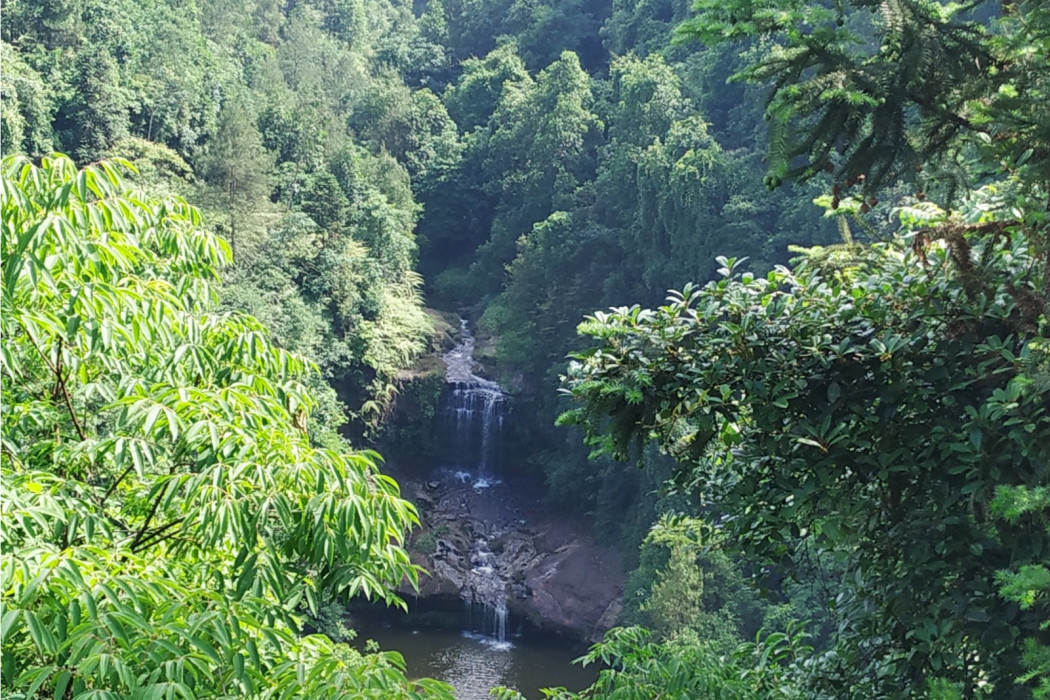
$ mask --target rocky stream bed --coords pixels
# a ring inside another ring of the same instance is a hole
[[[536,489],[495,479],[477,478],[465,472],[437,472],[425,481],[403,481],[404,494],[418,506],[423,527],[414,534],[412,548],[414,561],[430,573],[420,578],[419,599],[459,599],[495,608],[503,603],[510,616],[528,620],[534,627],[593,642],[616,623],[622,607],[623,567],[617,552],[594,541],[581,520],[541,505]]]

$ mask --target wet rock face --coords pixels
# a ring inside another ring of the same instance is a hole
[[[610,548],[601,546],[583,531],[583,525],[538,507],[534,500],[499,482],[481,489],[451,476],[437,483],[406,483],[405,493],[420,506],[423,526],[413,537],[414,559],[430,573],[420,579],[420,598],[456,595],[468,602],[491,604],[502,602],[512,615],[527,618],[532,624],[562,634],[597,641],[604,632],[616,624],[620,609],[624,572],[618,556]]]

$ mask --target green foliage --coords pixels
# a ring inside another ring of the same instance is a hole
[[[651,523],[654,499],[639,494],[640,481],[614,465],[593,469],[568,435],[548,429],[559,410],[553,391],[562,356],[572,348],[575,323],[584,310],[639,298],[657,300],[668,287],[711,276],[716,253],[752,254],[762,267],[785,261],[788,242],[830,242],[838,238],[833,226],[809,216],[788,196],[767,194],[758,184],[759,158],[752,150],[727,152],[687,94],[697,65],[681,63],[688,49],[641,58],[629,54],[612,60],[608,77],[592,72],[585,57],[566,53],[532,76],[521,32],[513,33],[519,41],[505,41],[484,57],[462,61],[462,75],[442,95],[449,113],[463,132],[463,156],[436,188],[424,193],[420,264],[433,299],[450,307],[470,307],[497,341],[497,369],[521,391],[522,433],[536,435],[532,443],[552,446],[529,457],[552,485],[587,481],[592,487],[581,505],[633,549]],[[450,35],[500,5],[497,1],[472,5],[479,16],[457,19],[460,7],[446,2]],[[511,16],[538,28],[555,13],[541,6],[511,8]],[[668,32],[671,18],[685,12],[681,6],[672,13],[658,12]],[[717,86],[729,69],[703,78]],[[633,514],[626,521],[620,517],[626,507]]]
[[[695,560],[695,554],[683,546],[673,546],[670,551],[670,557],[665,569],[661,571],[648,593],[648,598],[640,608],[650,621],[650,627],[665,637],[688,629],[702,629],[705,639],[713,640],[716,645],[727,636],[732,639],[732,635],[726,635],[724,630],[718,629],[718,622],[724,627],[732,627],[731,620],[722,619],[716,620],[705,619],[702,600],[704,577]]]
[[[68,133],[62,135],[62,140],[79,144],[76,153],[81,159],[89,161],[99,158],[103,152],[119,140],[129,134],[130,126],[128,96],[120,84],[117,63],[108,53],[97,50],[78,57],[73,85],[76,92],[76,98],[66,105],[66,115],[71,127]]]
[[[835,652],[818,658],[819,680],[837,694],[1028,697],[1029,691],[1046,695],[1046,509],[1037,496],[1046,488],[1050,420],[1045,407],[1047,291],[1046,158],[1034,158],[1047,150],[1045,50],[1050,19],[1043,3],[1014,2],[997,18],[998,3],[883,2],[699,2],[681,35],[709,42],[759,37],[738,77],[770,86],[770,186],[831,171],[836,185],[819,202],[836,215],[845,241],[852,242],[847,212],[872,236],[882,233],[861,219],[876,203],[876,190],[898,200],[911,182],[917,203],[899,208],[911,252],[901,243],[810,252],[796,270],[776,269],[765,278],[736,274],[734,260],[722,260],[725,280],[702,289],[691,287],[656,311],[623,308],[591,318],[580,330],[599,346],[570,368],[569,388],[586,405],[564,420],[582,423],[598,446],[622,457],[636,454],[631,445],[654,438],[679,461],[677,486],[718,504],[750,556],[798,574],[801,553],[811,547],[846,573],[847,592],[838,599],[839,630]],[[959,212],[924,203],[928,191],[955,205],[968,184],[990,176],[995,181],[969,194]],[[674,234],[637,244],[648,270],[683,253],[650,252]],[[631,211],[622,193],[604,211],[615,226]],[[607,163],[632,179],[631,160],[612,148]],[[641,217],[649,234],[668,208],[657,205]],[[730,207],[756,215],[756,201],[730,195]],[[674,188],[660,184],[652,192],[665,198]]]
[[[503,277],[503,267],[514,259],[517,238],[558,209],[569,207],[577,189],[593,171],[592,145],[602,125],[591,109],[593,102],[589,79],[575,54],[565,51],[557,61],[541,72],[535,82],[506,84],[500,103],[478,145],[481,149],[483,189],[496,198],[498,203],[488,240],[479,248],[472,272],[483,279],[488,291],[497,291]]]
[[[672,638],[689,629],[706,641],[712,649],[728,653],[742,640],[754,636],[760,625],[763,612],[756,595],[723,549],[723,536],[700,519],[683,516],[664,515],[653,526],[641,546],[639,567],[631,574],[625,594],[626,603],[637,610],[638,617],[655,633],[664,638]]]
[[[900,208],[914,253],[894,245],[813,252],[797,271],[777,270],[764,280],[748,276],[687,292],[662,310],[618,309],[580,327],[599,348],[570,371],[570,387],[589,406],[573,415],[608,452],[637,456],[631,445],[653,437],[684,465],[676,471],[678,486],[719,504],[749,555],[804,578],[802,555],[816,546],[818,559],[848,574],[836,613],[842,618],[835,654],[820,659],[822,683],[857,696],[918,693],[942,696],[1021,696],[1045,683],[1045,505],[1007,519],[1002,493],[1035,494],[1046,485],[1046,198],[1045,137],[1047,11],[1040,3],[1016,2],[996,21],[987,6],[915,2],[787,3],[705,2],[683,32],[710,42],[757,36],[767,40],[751,50],[739,75],[771,86],[771,185],[831,170],[837,185],[820,202],[838,215],[844,239],[853,238],[842,214],[849,210],[871,236],[883,233],[863,221],[878,190],[899,201],[911,181],[919,204]],[[705,252],[686,223],[680,235],[667,222],[687,222],[711,180],[675,193],[667,135],[646,148],[647,130],[621,130],[622,115],[643,114],[615,81],[607,95],[621,111],[608,115],[609,135],[640,150],[611,146],[598,168],[608,179],[597,188],[602,223],[619,230],[631,224],[633,191],[641,193],[634,267],[660,280],[692,254],[730,250],[769,205],[748,189],[736,194],[730,177],[718,220],[697,228],[720,235]],[[956,203],[963,184],[991,175],[996,181],[969,195],[964,210],[954,213],[922,201],[929,191]],[[678,74],[696,99],[721,111],[709,71]],[[657,61],[641,67],[629,57],[613,64],[613,79],[657,78]],[[610,39],[636,29],[622,8],[614,13]],[[675,252],[676,238],[693,245]],[[783,217],[768,230],[785,230]],[[675,575],[689,577],[680,560]]]
[[[143,167],[136,179],[155,189],[195,197],[233,246],[235,263],[224,272],[225,298],[257,313],[279,337],[317,361],[357,416],[366,402],[388,403],[392,376],[412,362],[421,343],[419,281],[406,273],[416,262],[412,230],[420,211],[411,190],[438,183],[459,154],[457,131],[431,93],[411,93],[398,74],[380,67],[379,53],[399,53],[397,34],[420,31],[409,11],[382,1],[277,4],[267,0],[247,4],[218,0],[197,3],[86,0],[77,4],[47,0],[4,5],[2,148],[37,156],[56,147],[92,160],[104,155],[135,158]],[[293,237],[298,246],[290,256],[282,248],[292,227],[300,233],[311,226],[319,231]],[[288,223],[299,210],[307,212],[314,224]],[[388,353],[376,344],[392,338],[399,347]],[[366,342],[361,331],[370,324],[377,327]],[[367,118],[370,129],[350,132]],[[381,150],[395,150],[403,165]],[[315,284],[318,267],[327,275]],[[409,169],[419,182],[409,184]]]
[[[730,654],[722,654],[706,640],[691,632],[658,644],[651,641],[651,634],[643,628],[629,627],[610,630],[603,642],[592,647],[586,655],[576,661],[584,664],[601,663],[604,667],[593,685],[576,694],[561,688],[544,690],[545,697],[555,700],[662,698],[689,700],[697,698],[724,698],[728,700],[766,700],[809,697],[799,679],[805,675],[800,665],[810,651],[804,642],[805,634],[796,631],[759,636],[754,643],[742,644]],[[493,692],[501,700],[523,700],[523,695],[501,687]]]
[[[588,71],[602,70],[607,59],[598,41],[598,32],[609,10],[608,4],[591,0],[581,0],[524,2],[520,0],[443,0],[442,7],[447,33],[447,51],[456,63],[466,63],[472,57],[484,56],[501,46],[512,44],[531,70],[539,70],[556,61],[562,52],[571,51],[579,55]]]
[[[394,81],[384,92],[376,91],[367,97],[354,113],[351,123],[359,133],[380,146],[405,165],[417,191],[423,191],[433,186],[458,164],[462,149],[456,125],[448,115],[442,102],[428,89],[412,91]]]
[[[704,517],[726,516],[745,545],[756,577],[775,581],[763,622],[772,630],[794,617],[817,617],[818,638],[841,620],[839,655],[816,658],[825,678],[860,697],[877,695],[897,681],[931,697],[1046,689],[1045,503],[1042,499],[1043,423],[1036,398],[1050,389],[1045,270],[1050,17],[1042,2],[701,0],[683,32],[710,42],[667,45],[667,33],[688,14],[685,0],[618,1],[433,0],[412,5],[378,0],[232,1],[4,0],[0,147],[38,157],[56,147],[87,157],[130,156],[142,165],[132,181],[151,190],[193,195],[236,246],[236,260],[221,272],[221,310],[250,310],[280,347],[317,364],[321,372],[291,373],[314,402],[308,416],[287,411],[315,449],[346,451],[337,430],[346,412],[359,419],[350,432],[376,436],[403,379],[427,343],[420,270],[439,303],[466,308],[494,335],[499,372],[514,381],[517,436],[561,503],[591,517],[608,539],[632,548],[667,509],[697,513],[697,492],[730,494]],[[668,486],[669,458],[637,449],[641,472],[604,458],[588,464],[576,431],[554,431],[549,424],[562,408],[551,390],[583,311],[633,302],[657,303],[665,289],[711,278],[714,255],[749,256],[761,280],[727,282],[709,339],[677,335],[692,313],[679,299],[679,317],[614,315],[629,338],[657,336],[657,345],[626,345],[601,322],[589,340],[626,376],[583,386],[591,402],[613,411],[619,435],[656,433],[667,451],[684,461],[676,494]],[[738,573],[729,557],[648,541],[635,590],[654,594],[648,613],[668,629],[703,626],[704,614],[725,608],[750,635],[762,607],[723,592]],[[150,474],[106,475],[116,457],[62,458],[81,494],[120,485],[99,508],[122,524],[113,541],[166,515],[150,515]],[[123,426],[90,387],[73,404],[91,440]],[[902,206],[915,248],[861,245],[890,231],[882,215]],[[837,187],[763,190],[760,172],[769,165],[769,184],[831,170]],[[705,669],[715,653],[671,640],[652,652],[668,663],[690,658]],[[789,245],[828,244],[841,238],[855,245],[810,252],[801,269],[785,273]],[[61,391],[45,409],[17,418],[25,431],[64,416]],[[32,397],[42,400],[56,384],[38,360]],[[949,210],[969,181],[983,184],[962,214]],[[180,587],[226,565],[213,562],[180,572]],[[755,151],[768,129],[757,119],[766,87],[770,160]],[[844,571],[850,575],[834,621],[825,610]],[[63,419],[59,450],[72,449],[70,418]],[[318,581],[305,560],[295,560],[305,581]],[[117,380],[88,373],[84,388]],[[822,220],[809,205],[815,198],[831,215]]]
[[[489,306],[483,318],[488,321],[487,326],[499,337],[499,351],[502,360],[542,375],[567,348],[562,343],[567,331],[574,326],[574,309],[601,301],[601,275],[613,265],[602,253],[601,247],[608,242],[608,231],[576,221],[568,213],[558,211],[532,227],[532,231],[518,239],[516,259],[508,266],[509,280],[500,301]]]
[[[469,131],[484,125],[496,110],[506,84],[529,82],[529,76],[522,61],[511,44],[505,44],[490,52],[484,59],[470,58],[461,63],[462,73],[458,81],[446,89],[443,99],[448,111],[462,130]]]
[[[251,317],[215,311],[212,283],[231,254],[227,244],[202,230],[198,212],[180,199],[155,200],[127,189],[118,174],[127,164],[109,161],[78,171],[64,156],[52,156],[37,167],[24,158],[6,158],[2,165],[3,287],[2,559],[0,573],[3,628],[2,678],[5,697],[82,697],[117,696],[452,697],[441,683],[406,680],[401,659],[393,654],[363,656],[320,635],[299,636],[302,609],[316,614],[325,601],[360,593],[397,604],[392,588],[418,575],[400,544],[416,516],[391,479],[377,472],[375,455],[314,446],[306,429],[315,400],[307,386],[313,370],[302,358],[272,345],[264,328]]]
[[[758,37],[766,48],[738,77],[772,85],[766,115],[770,122],[770,167],[766,183],[773,188],[789,178],[810,178],[827,168],[835,173],[836,183],[847,189],[858,183],[866,194],[899,180],[947,181],[949,192],[958,190],[959,179],[983,175],[983,168],[964,172],[955,159],[975,146],[995,154],[994,164],[1019,162],[1037,141],[1045,143],[1047,120],[1044,112],[1025,108],[1046,99],[1048,27],[1045,4],[1032,0],[1010,3],[996,20],[987,21],[1001,10],[998,0],[963,3],[917,0],[850,0],[829,6],[825,3],[736,0],[695,0],[696,16],[679,27],[680,37],[712,43]],[[1045,181],[1048,173],[1044,161],[1038,178]]]
[[[673,27],[687,18],[690,4],[687,0],[615,0],[612,4],[612,14],[603,27],[602,34],[607,48],[613,55],[623,56],[633,52],[643,56],[668,52]]]
[[[284,216],[242,250],[240,268],[226,275],[227,304],[232,308],[245,308],[260,316],[285,346],[303,352],[318,363],[362,423],[373,427],[385,414],[392,400],[396,376],[423,352],[432,326],[422,307],[420,278],[411,269],[416,248],[410,231],[416,214],[409,195],[408,205],[392,201],[369,176],[374,160],[365,153],[352,153],[339,167],[341,178],[325,170],[298,181],[300,212]]]
[[[53,147],[50,124],[52,107],[51,91],[41,75],[24,61],[15,49],[5,42],[0,44],[0,54],[3,64],[3,74],[0,78],[0,143],[5,153],[26,152],[34,155],[50,151]]]
[[[1038,629],[1044,633],[1050,628],[1050,570],[1044,561],[1004,569],[997,573],[1000,595],[1009,601],[1015,602],[1024,610],[1034,611],[1039,619],[1043,619]],[[990,506],[992,514],[1014,524],[1026,520],[1037,528],[1041,524],[1043,538],[1050,535],[1050,486],[1038,486],[1030,489],[1024,485],[1008,486],[999,486]],[[1022,661],[1026,672],[1018,678],[1018,682],[1031,684],[1033,688],[1033,697],[1039,700],[1050,698],[1050,643],[1037,634],[1024,639]]]
[[[244,218],[255,203],[270,195],[269,171],[272,167],[272,157],[265,149],[251,114],[240,100],[232,100],[224,104],[218,120],[217,132],[209,145],[207,153],[201,160],[201,175],[217,190],[229,217],[230,242],[236,259],[237,253],[237,229],[240,219]]]
[[[425,532],[412,541],[412,546],[417,552],[428,556],[436,551],[437,544],[437,538],[432,532]]]
[[[790,558],[796,541],[812,532],[819,546],[844,558],[851,594],[838,603],[849,624],[840,631],[840,654],[862,667],[877,692],[905,692],[931,673],[969,683],[993,682],[997,693],[1007,693],[1020,661],[1016,635],[1037,633],[1039,617],[1000,600],[994,572],[1006,563],[1045,562],[1047,539],[1030,535],[1041,528],[1036,522],[1003,523],[988,516],[998,486],[1045,486],[1050,424],[1045,398],[1021,369],[1033,343],[1045,342],[1045,303],[1033,302],[1043,282],[1022,229],[1002,225],[1003,239],[980,238],[960,225],[930,230],[949,239],[931,242],[928,233],[910,254],[890,245],[872,247],[853,269],[826,272],[805,261],[793,272],[781,267],[762,278],[736,271],[737,261],[723,260],[723,280],[676,295],[659,310],[621,309],[589,318],[580,331],[600,341],[600,349],[579,356],[567,376],[569,391],[586,405],[572,414],[604,448],[626,457],[632,440],[654,438],[681,462],[676,482],[722,504],[747,552],[775,563]],[[841,682],[859,683],[851,672]]]
[[[195,180],[192,168],[172,149],[160,144],[136,137],[129,137],[114,144],[105,154],[105,158],[120,158],[136,164],[136,171],[128,174],[134,182],[148,187],[151,191],[170,190],[175,193],[180,193]]]
[[[454,246],[468,249],[486,236],[466,277],[459,262],[437,277],[434,286],[442,298],[465,304],[484,298],[483,323],[497,339],[497,359],[506,377],[512,377],[531,403],[520,413],[536,416],[535,425],[524,426],[543,444],[561,443],[531,460],[545,472],[554,499],[586,480],[589,494],[581,504],[617,540],[628,543],[628,556],[652,522],[654,498],[640,494],[641,481],[617,466],[588,464],[568,433],[551,433],[545,424],[561,411],[552,392],[562,356],[573,348],[573,331],[581,311],[638,298],[658,300],[667,287],[707,277],[715,271],[711,261],[718,252],[753,254],[763,268],[785,259],[787,241],[835,241],[834,228],[806,215],[788,196],[763,192],[755,154],[724,151],[685,93],[685,68],[658,56],[625,56],[612,61],[609,81],[588,80],[589,99],[578,74],[562,65],[560,76],[575,87],[565,95],[552,91],[554,71],[542,73],[536,84],[497,70],[512,52],[504,47],[484,62],[470,65],[461,82],[447,92],[455,115],[464,113],[460,101],[474,94],[484,106],[497,91],[500,99],[485,128],[477,127],[469,138],[461,183],[480,180],[474,200],[459,207],[479,214],[450,220],[442,236],[443,252]],[[543,150],[535,135],[544,131],[575,133],[580,120],[554,118],[571,98],[588,107],[605,132],[584,137],[581,151],[569,150],[580,167],[561,176],[536,166],[552,159],[564,163],[556,151]],[[540,108],[548,116],[540,128],[523,121]],[[646,483],[645,490],[659,490],[659,479]],[[430,247],[424,247],[424,259],[433,259]],[[477,172],[466,170],[482,158]]]

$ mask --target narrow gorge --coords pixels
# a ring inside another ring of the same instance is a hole
[[[497,383],[476,373],[474,354],[475,340],[466,322],[462,320],[457,341],[442,357],[446,370],[442,406],[434,421],[434,444],[440,445],[433,463],[418,470],[416,476],[400,475],[405,495],[418,506],[423,526],[414,536],[414,557],[430,574],[422,578],[418,596],[411,594],[423,607],[460,600],[465,608],[463,625],[505,642],[509,634],[528,626],[555,632],[571,639],[594,640],[617,622],[624,575],[618,554],[593,540],[582,518],[561,513],[543,504],[543,485],[521,468],[521,455],[510,453],[504,441],[513,400]]]
[[[426,463],[407,470],[391,464],[407,498],[419,509],[422,526],[414,533],[410,548],[414,562],[426,569],[418,590],[402,589],[410,614],[383,612],[361,631],[362,638],[374,638],[404,652],[410,667],[447,679],[464,698],[487,683],[555,685],[587,680],[590,672],[569,666],[569,660],[618,621],[625,573],[618,552],[595,541],[582,518],[545,505],[543,484],[522,465],[520,440],[509,441],[514,399],[496,382],[480,375],[474,358],[475,340],[466,321],[460,321],[453,346],[440,355],[445,377],[426,443],[436,445]],[[465,663],[475,671],[463,671]]]

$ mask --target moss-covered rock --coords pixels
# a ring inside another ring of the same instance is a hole
[[[428,339],[428,351],[411,367],[399,373],[397,377],[397,394],[384,421],[374,437],[375,446],[387,457],[404,464],[423,464],[436,455],[438,446],[434,431],[435,420],[441,410],[447,389],[446,366],[441,356],[456,344],[460,335],[459,317],[453,313],[427,309],[433,324],[433,332]]]

